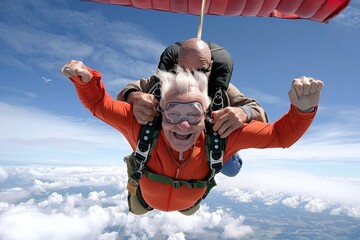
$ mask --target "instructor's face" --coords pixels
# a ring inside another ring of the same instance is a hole
[[[209,76],[211,71],[212,61],[208,62],[210,61],[207,59],[197,57],[199,58],[194,57],[196,58],[187,58],[179,59],[179,66],[193,70],[199,71],[203,73],[207,76],[207,79]]]

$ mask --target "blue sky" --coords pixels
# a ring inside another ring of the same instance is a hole
[[[127,212],[125,183],[126,179],[125,168],[122,158],[130,152],[130,147],[120,134],[94,117],[80,104],[70,81],[60,75],[59,70],[67,60],[76,59],[84,61],[88,66],[100,70],[107,90],[113,97],[128,82],[154,73],[160,54],[166,46],[180,40],[196,37],[199,20],[198,16],[144,10],[73,0],[36,0],[28,1],[14,0],[0,2],[0,233],[0,237],[12,239],[55,239],[60,236],[64,239],[114,239],[122,233],[131,239],[142,236],[144,240],[161,233],[172,239],[183,239],[199,230],[220,229],[222,238],[233,239],[243,236],[256,237],[262,229],[246,220],[252,217],[259,220],[270,219],[266,214],[254,217],[257,208],[268,207],[275,212],[281,206],[291,210],[278,213],[282,216],[294,209],[300,213],[311,213],[310,218],[322,220],[325,213],[329,218],[328,223],[345,216],[359,230],[360,208],[360,102],[358,95],[360,70],[360,0],[353,0],[344,12],[326,24],[305,20],[288,20],[269,18],[205,16],[202,38],[226,47],[233,57],[235,65],[232,81],[245,95],[257,99],[266,110],[272,122],[288,110],[289,102],[287,95],[292,79],[304,75],[322,79],[325,84],[318,113],[313,124],[303,138],[289,149],[247,150],[241,152],[244,163],[241,173],[234,178],[218,177],[218,186],[196,216],[185,219],[181,214],[154,212],[141,218],[136,218]],[[138,236],[133,228],[146,221],[162,228],[143,227]],[[209,207],[212,198],[227,199],[219,203],[221,209]],[[224,203],[231,200],[242,207],[226,209]],[[242,211],[243,204],[250,204],[249,212]],[[116,226],[122,227],[118,233],[109,231]],[[212,226],[198,225],[211,219]],[[43,78],[52,80],[46,84]],[[340,234],[332,239],[340,239]]]
[[[1,66],[0,109],[2,113],[0,135],[0,162],[6,164],[116,164],[130,148],[121,135],[93,117],[79,103],[72,84],[58,73],[63,63],[71,59],[82,60],[89,66],[103,72],[103,80],[109,92],[114,96],[126,83],[154,73],[161,52],[167,45],[186,38],[196,37],[199,17],[195,16],[78,1],[47,1],[37,0],[32,2],[14,1],[3,1],[0,6],[0,60]],[[256,98],[266,110],[272,122],[288,110],[289,103],[287,94],[292,79],[303,75],[323,79],[325,86],[321,100],[320,111],[308,133],[290,150],[247,150],[242,154],[249,160],[277,160],[286,165],[291,158],[291,165],[301,161],[307,162],[302,167],[307,168],[307,164],[321,164],[326,161],[329,172],[356,175],[353,170],[359,168],[360,154],[360,128],[358,124],[360,113],[360,101],[358,97],[360,24],[360,0],[354,0],[343,13],[326,24],[305,20],[289,20],[269,18],[205,16],[202,39],[224,45],[232,55],[235,65],[232,82],[249,97]],[[314,167],[307,170],[320,172],[322,168]],[[52,81],[44,84],[43,77]]]

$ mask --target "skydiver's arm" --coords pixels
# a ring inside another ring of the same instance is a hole
[[[235,152],[241,149],[252,148],[272,148],[279,147],[286,148],[297,142],[307,129],[308,129],[314,118],[320,101],[320,96],[323,86],[323,82],[310,77],[302,77],[293,80],[290,90],[288,94],[291,104],[290,111],[284,115],[272,124],[253,121],[248,124],[244,124],[242,128],[237,129],[234,133],[229,136],[226,148],[228,152],[225,155],[224,159],[225,159]],[[238,141],[241,139],[247,139],[244,141]]]
[[[72,60],[66,63],[65,63],[61,70],[61,73],[72,81],[75,87],[80,100],[83,104],[93,115],[120,131],[126,138],[129,142],[131,146],[135,149],[140,129],[140,125],[136,123],[132,113],[130,104],[123,102],[113,100],[111,96],[107,94],[104,85],[101,80],[101,73],[87,67],[80,61]]]
[[[117,96],[117,100],[129,102],[133,107],[133,114],[140,125],[141,124],[145,124],[149,122],[149,121],[153,121],[154,117],[158,116],[156,109],[158,102],[154,95],[148,93],[153,86],[158,82],[158,78],[154,75],[149,78],[143,79],[138,80],[128,84]]]
[[[268,119],[265,111],[255,99],[249,98],[247,97],[237,89],[234,85],[230,83],[229,86],[228,90],[228,94],[230,102],[230,106],[236,107],[240,107],[246,112],[247,116],[248,117],[247,122],[249,122],[253,120],[256,120],[264,122],[268,122]]]
[[[157,79],[154,75],[149,78],[143,78],[139,80],[134,81],[129,83],[119,92],[117,96],[117,100],[124,101],[128,102],[129,99],[128,98],[131,93],[135,92],[139,92],[148,93],[150,90],[152,86],[154,86],[157,81]]]

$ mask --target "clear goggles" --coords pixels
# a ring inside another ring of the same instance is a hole
[[[163,116],[168,123],[173,124],[178,124],[183,121],[187,121],[190,125],[196,125],[200,123],[203,119],[205,112],[201,103],[199,102],[193,101],[195,102],[171,102],[167,103],[167,104],[163,110],[161,108],[160,110],[163,114]]]

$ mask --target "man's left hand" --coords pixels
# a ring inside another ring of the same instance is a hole
[[[226,108],[216,111],[212,112],[212,117],[214,121],[214,123],[213,130],[218,132],[222,138],[226,138],[227,137],[235,130],[242,126],[247,120],[247,115],[243,109],[238,107],[226,107]]]

